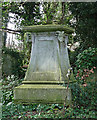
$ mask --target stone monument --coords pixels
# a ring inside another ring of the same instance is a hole
[[[65,86],[64,88],[63,83],[67,83],[68,82],[68,78],[66,76],[67,73],[69,68],[70,68],[69,60],[67,46],[68,38],[68,34],[70,34],[75,31],[74,30],[68,27],[61,25],[36,25],[32,26],[27,26],[23,28],[22,27],[22,31],[27,32],[25,33],[30,32],[30,37],[28,37],[28,40],[32,41],[32,46],[30,62],[27,70],[25,78],[21,85],[15,88],[14,93],[14,99],[16,103],[56,103],[61,104],[65,102],[67,103],[65,104],[70,104],[71,102],[71,91],[69,87],[68,92]],[[70,82],[71,82],[74,80],[73,73],[71,73]]]

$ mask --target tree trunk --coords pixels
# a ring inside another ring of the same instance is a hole
[[[2,99],[1,100],[2,96],[2,88],[1,90],[2,86],[1,87],[2,83],[1,81],[2,75],[2,31],[0,31],[0,119],[2,119],[2,101],[1,103]],[[2,2],[0,2],[0,29],[2,26]]]
[[[64,23],[64,19],[65,11],[65,2],[62,2],[62,12],[61,23]]]

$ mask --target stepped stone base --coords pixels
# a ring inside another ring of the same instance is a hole
[[[14,93],[14,99],[15,103],[28,103],[26,104],[35,103],[43,103],[50,104],[54,103],[61,104],[65,103],[70,105],[71,103],[71,91],[69,87],[67,91],[67,88],[62,86],[63,85],[54,84],[56,85],[46,84],[23,84],[15,88]]]

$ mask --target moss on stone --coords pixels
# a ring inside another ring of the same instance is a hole
[[[26,84],[63,84],[65,82],[63,81],[24,81],[21,83]]]
[[[60,85],[50,85],[44,84],[46,85],[42,84],[23,84],[17,87],[14,88],[16,89],[23,88],[21,89],[25,88],[26,90],[26,88],[31,89],[29,88],[36,89],[51,89],[49,90],[54,89],[66,89],[66,88]]]
[[[34,85],[24,84],[26,85],[21,85],[15,88],[14,93],[15,94],[14,99],[15,103],[26,103],[24,102],[31,103],[56,103],[61,104],[62,102],[62,105],[65,101],[66,98],[66,104],[69,104],[70,106],[71,102],[71,91],[69,87],[67,92],[67,88],[60,85]]]
[[[64,31],[65,33],[70,34],[74,32],[74,29],[71,28],[63,25],[35,25],[31,26],[26,26],[22,27],[22,31],[29,32],[47,32],[60,31]]]

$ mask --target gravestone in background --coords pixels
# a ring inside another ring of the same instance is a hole
[[[33,103],[31,102],[40,103],[58,103],[60,104],[66,102],[66,104],[70,104],[71,102],[71,91],[69,87],[68,91],[63,85],[64,82],[68,82],[68,78],[66,76],[67,72],[70,67],[68,55],[67,45],[68,39],[68,34],[71,34],[73,31],[74,30],[65,26],[59,25],[47,25],[41,26],[43,25],[38,25],[36,26],[27,26],[22,29],[23,31],[31,33],[28,40],[32,41],[32,48],[30,61],[28,69],[24,80],[21,85],[15,88],[14,93],[14,98],[15,102],[20,103],[20,102],[25,103]],[[70,81],[72,81],[74,80],[73,73],[71,73]]]
[[[12,74],[13,70],[13,66],[17,66],[15,65],[16,63],[16,59],[10,55],[8,54],[3,54],[3,61],[2,70],[4,75],[8,75],[7,76]]]

